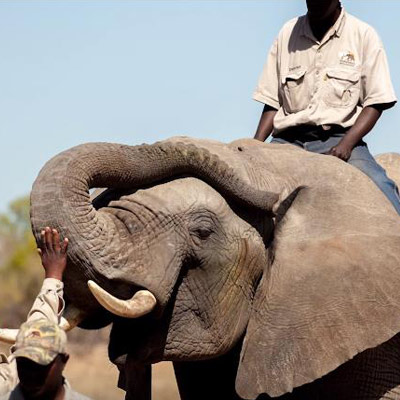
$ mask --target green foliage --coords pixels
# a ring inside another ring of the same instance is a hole
[[[31,232],[29,213],[29,196],[17,199],[10,204],[9,209],[6,213],[0,214],[0,326],[17,327],[25,318],[31,304],[39,289],[43,276],[41,272],[40,261],[37,253],[35,240]]]

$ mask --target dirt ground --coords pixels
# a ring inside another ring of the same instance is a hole
[[[107,354],[107,348],[102,344],[96,344],[87,355],[82,355],[79,351],[76,355],[72,348],[71,358],[67,366],[65,373],[66,378],[70,381],[72,387],[76,390],[90,397],[95,400],[117,400],[124,399],[125,392],[117,388],[117,383],[118,377],[117,368],[108,361]],[[163,362],[153,366],[153,399],[160,400],[178,400],[179,398],[176,386],[172,364],[167,362]]]

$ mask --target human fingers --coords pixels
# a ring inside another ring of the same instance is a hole
[[[67,251],[68,245],[69,244],[69,240],[68,238],[64,238],[63,244],[62,245],[62,249],[61,251],[64,255]]]
[[[41,249],[45,249],[46,248],[45,239],[45,230],[43,229],[40,233],[40,247]]]
[[[45,247],[46,251],[50,251],[49,252],[53,251],[52,233],[50,227],[46,227],[45,230]]]
[[[333,155],[333,153],[335,150],[335,148],[333,147],[331,148],[326,152],[322,154],[329,155]]]
[[[56,229],[52,229],[52,241],[53,247],[56,252],[60,252],[61,247],[60,244],[60,239],[58,231]]]

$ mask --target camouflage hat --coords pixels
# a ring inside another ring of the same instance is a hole
[[[41,319],[22,324],[16,339],[16,342],[14,347],[13,358],[22,357],[27,358],[41,365],[48,365],[55,359],[58,354],[66,353],[67,338],[65,333],[58,325],[46,320]]]

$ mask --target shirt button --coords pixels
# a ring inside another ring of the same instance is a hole
[[[317,77],[319,75],[319,71],[317,69],[316,73]]]

